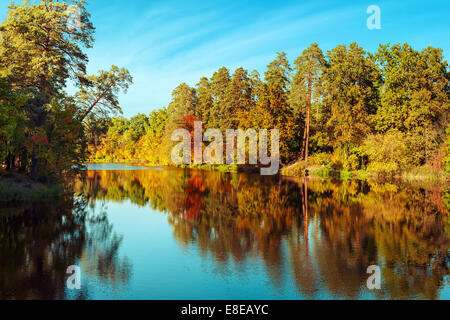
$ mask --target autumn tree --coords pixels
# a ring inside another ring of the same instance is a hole
[[[176,88],[172,93],[172,100],[167,108],[168,118],[163,139],[162,151],[164,158],[162,161],[166,163],[170,163],[171,150],[174,144],[171,140],[172,133],[176,130],[182,127],[184,123],[183,118],[189,115],[195,116],[198,112],[197,105],[197,95],[196,90],[185,83],[183,83]]]
[[[163,154],[163,149],[164,143],[163,139],[168,118],[168,113],[166,108],[163,108],[152,112],[148,117],[148,126],[145,135],[141,137],[139,143],[139,147],[138,154],[140,159],[144,159],[150,163],[160,165],[158,164],[163,164],[164,159]]]
[[[85,128],[85,132],[88,144],[95,148],[99,146],[101,140],[105,135],[111,125],[111,118],[109,117],[103,118],[89,117],[84,121]]]
[[[450,95],[448,66],[440,49],[427,48],[419,52],[406,45],[382,46],[374,56],[355,43],[335,47],[324,56],[317,44],[310,45],[295,61],[293,77],[286,53],[278,53],[276,58],[268,65],[263,80],[257,71],[248,72],[243,68],[237,68],[231,77],[228,68],[221,67],[210,79],[202,77],[194,89],[185,83],[174,89],[169,107],[155,111],[148,117],[139,115],[129,121],[123,118],[114,119],[101,147],[95,152],[103,159],[119,154],[121,158],[143,159],[153,164],[170,164],[171,149],[174,145],[170,138],[173,131],[179,128],[187,128],[192,134],[194,121],[202,120],[204,129],[218,128],[224,131],[231,128],[254,129],[280,129],[280,156],[285,164],[300,157],[315,164],[329,164],[335,169],[364,169],[394,173],[423,163],[435,153],[438,147],[443,148],[445,129],[448,125],[448,99]],[[122,122],[127,124],[116,132]]]
[[[86,67],[88,60],[85,50],[93,46],[93,36],[94,30],[84,0],[66,0],[62,1],[42,0],[38,2],[25,1],[19,5],[12,3],[9,7],[8,16],[0,26],[0,77],[6,81],[15,95],[19,95],[26,98],[20,109],[24,116],[25,138],[22,145],[16,145],[14,158],[20,157],[21,166],[26,167],[33,180],[47,178],[54,173],[61,172],[84,160],[77,153],[84,154],[84,137],[85,129],[80,123],[89,117],[88,122],[92,123],[99,114],[107,115],[112,110],[120,110],[117,96],[120,90],[126,91],[132,79],[127,70],[113,66],[109,72],[102,71],[96,76],[86,76]],[[81,88],[75,99],[64,91],[69,83]],[[73,14],[77,10],[76,21]]]
[[[264,105],[258,102],[263,95],[263,91],[264,87],[263,82],[258,71],[254,70],[248,75],[250,87],[250,100],[248,104],[243,108],[237,110],[237,119],[239,127],[245,129],[265,129],[269,128],[273,123],[272,118],[268,110],[264,109]]]

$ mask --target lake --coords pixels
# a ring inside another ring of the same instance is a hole
[[[113,165],[91,165],[84,179],[77,180],[74,186],[75,193],[54,201],[0,205],[0,299],[294,299],[450,299],[450,222],[443,192],[439,189],[351,180],[341,181],[326,181],[310,178],[265,177],[253,174],[231,174],[183,169],[166,169]],[[73,264],[81,268],[81,290],[69,290],[66,285],[67,278],[66,269]],[[369,290],[367,286],[367,268],[373,264],[381,269],[381,290]]]

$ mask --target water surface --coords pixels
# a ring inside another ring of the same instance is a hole
[[[0,209],[0,298],[6,299],[450,299],[449,272],[450,232],[448,214],[442,190],[355,181],[326,181],[173,169],[154,169],[113,165],[89,166],[85,179],[76,182],[76,194],[54,202],[9,205]],[[66,268],[71,265],[79,265],[82,271],[82,290],[68,290]],[[367,268],[371,265],[379,265],[382,271],[382,290],[367,290]]]

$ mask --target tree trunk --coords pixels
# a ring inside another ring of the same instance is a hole
[[[309,153],[309,149],[310,127],[311,110],[312,100],[312,79],[311,76],[308,80],[308,97],[306,115],[305,123],[304,138],[303,137],[302,155],[303,159],[307,162],[308,161]]]
[[[20,165],[19,170],[20,172],[24,172],[26,171],[27,163],[27,154],[25,150],[23,150],[19,158]]]
[[[110,89],[111,89],[113,85],[112,81],[109,86],[103,91],[91,105],[81,118],[81,121],[82,123],[93,109],[99,102]]]
[[[306,126],[305,130],[306,134],[305,145],[305,157],[304,157],[306,162],[308,161],[309,153],[309,147],[310,129],[310,121],[311,105],[311,101],[309,101],[308,104],[307,109]]]
[[[302,141],[302,146],[300,156],[301,160],[305,160],[305,154],[306,144],[307,128],[306,119],[305,117],[305,122],[304,133]]]
[[[10,152],[7,153],[6,162],[6,171],[10,171],[11,169],[11,156]]]
[[[35,156],[35,152],[34,147],[32,152],[31,159],[31,165],[30,170],[31,178],[33,181],[37,181],[37,174],[38,164],[38,160]]]

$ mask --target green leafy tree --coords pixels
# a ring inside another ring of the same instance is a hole
[[[214,73],[210,81],[211,85],[212,96],[213,104],[210,115],[209,128],[217,128],[223,131],[230,128],[228,122],[229,120],[226,115],[227,115],[226,109],[227,105],[227,91],[229,84],[231,80],[230,74],[228,69],[222,66],[218,71]]]
[[[83,84],[85,80],[86,65],[88,58],[83,50],[92,47],[94,27],[90,21],[90,16],[86,9],[84,0],[62,1],[42,0],[37,4],[27,1],[20,5],[10,4],[7,18],[0,26],[1,35],[0,40],[0,76],[4,77],[13,89],[38,89],[46,101],[50,100],[52,95],[63,89],[69,78]],[[80,25],[75,29],[71,23],[71,17],[68,9],[70,5],[75,5],[79,11]]]
[[[197,91],[198,105],[197,110],[198,108],[198,116],[202,121],[206,128],[210,123],[211,113],[213,106],[212,92],[211,85],[207,77],[202,77],[197,85]]]
[[[174,130],[178,128],[184,116],[189,115],[193,115],[197,114],[197,97],[195,89],[189,86],[185,83],[184,83],[175,88],[172,94],[172,100],[168,107],[168,111],[170,115],[169,126],[169,130]]]
[[[381,92],[381,105],[377,114],[376,127],[378,131],[385,132],[391,129],[396,129],[406,134],[408,139],[408,143],[412,157],[410,161],[416,165],[424,164],[426,160],[430,158],[442,143],[446,127],[448,123],[449,105],[449,78],[448,65],[442,54],[442,50],[429,47],[419,53],[406,43],[393,45],[381,45],[376,55],[377,60],[382,71],[383,79],[383,86]]]
[[[251,80],[248,75],[248,71],[242,68],[238,68],[233,75],[226,92],[226,100],[222,115],[222,119],[223,127],[229,129],[238,129],[239,123],[238,114],[250,110],[253,105],[252,96],[252,89]]]
[[[132,130],[133,131],[136,136],[136,137],[140,137],[144,135],[147,131],[149,126],[149,122],[147,116],[144,114],[138,114],[130,119],[130,124],[129,122],[130,130]]]
[[[22,107],[26,100],[26,97],[13,94],[9,86],[5,82],[0,80],[0,163],[5,163],[7,171],[13,167],[14,167],[14,154],[20,151],[20,145],[23,145],[25,138],[25,130],[24,125],[25,117]]]
[[[348,46],[341,45],[329,51],[327,55],[329,65],[326,69],[323,76],[324,95],[325,103],[329,106],[330,114],[327,124],[333,139],[333,147],[337,148],[341,148],[348,153],[351,148],[360,145],[366,136],[372,132],[371,121],[371,117],[376,113],[379,102],[378,95],[378,88],[380,77],[376,66],[371,57],[363,49],[354,42]]]

